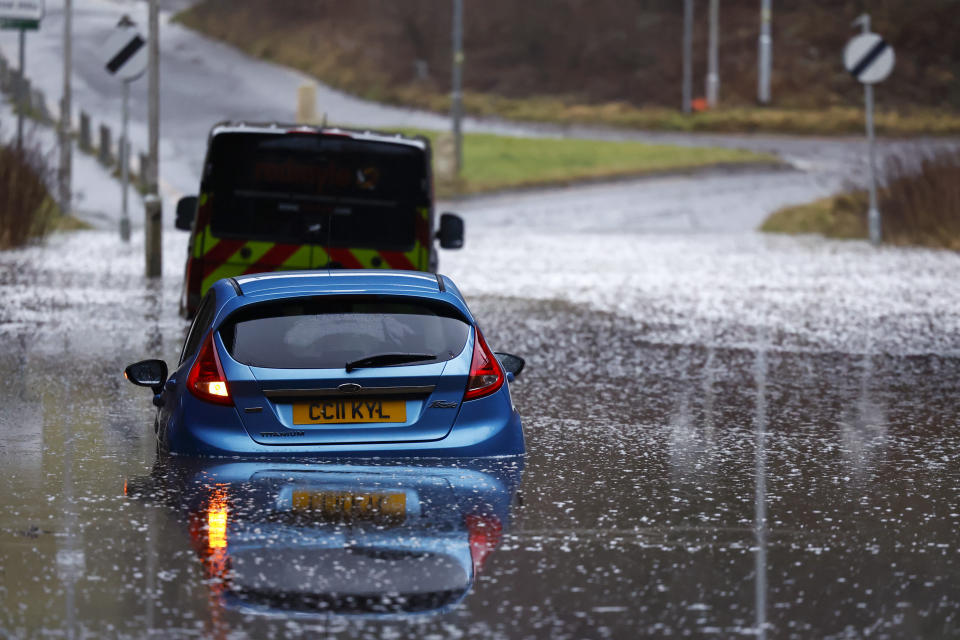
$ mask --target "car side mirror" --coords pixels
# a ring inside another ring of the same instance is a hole
[[[518,377],[524,368],[525,364],[525,360],[518,356],[507,353],[497,352],[495,355],[506,373],[514,378]]]
[[[129,365],[124,372],[124,376],[132,383],[139,386],[150,387],[156,395],[162,392],[168,375],[168,369],[165,361],[156,359],[151,359],[142,361]]]
[[[178,202],[176,210],[176,214],[175,227],[180,230],[190,231],[196,212],[198,201],[197,196],[187,196],[181,198]]]
[[[464,223],[461,217],[452,213],[443,213],[440,217],[440,226],[437,235],[441,248],[446,249],[458,249],[463,247],[464,243]]]

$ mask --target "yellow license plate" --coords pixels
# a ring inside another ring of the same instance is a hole
[[[406,493],[358,493],[350,492],[294,490],[292,498],[292,508],[296,512],[314,515],[330,520],[390,522],[396,524],[404,521],[406,513]]]
[[[293,404],[293,422],[298,425],[313,424],[381,423],[406,422],[406,400],[348,399],[331,399],[297,403]]]

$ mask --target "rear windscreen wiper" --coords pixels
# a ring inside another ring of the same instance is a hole
[[[387,366],[434,359],[438,356],[431,354],[401,353],[386,353],[370,356],[346,363],[345,368],[348,373],[358,368],[378,366]]]

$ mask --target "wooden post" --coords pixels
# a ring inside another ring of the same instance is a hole
[[[91,121],[90,116],[85,111],[81,110],[80,113],[79,134],[78,145],[81,150],[87,152],[92,152]]]
[[[162,213],[162,205],[160,197],[151,193],[144,197],[145,215],[145,275],[149,278],[160,277],[162,273],[162,239],[161,235]]]
[[[99,128],[99,135],[98,158],[100,162],[106,166],[113,165],[112,141],[112,137],[110,127],[102,123]]]

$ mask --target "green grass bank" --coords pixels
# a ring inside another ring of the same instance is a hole
[[[454,182],[438,177],[436,184],[439,197],[524,188],[687,171],[720,166],[780,163],[775,156],[734,149],[685,147],[628,142],[543,138],[521,138],[483,134],[467,134],[464,138],[464,164],[461,179]],[[438,132],[408,130],[404,133],[424,135],[428,138],[436,151],[441,145]]]

